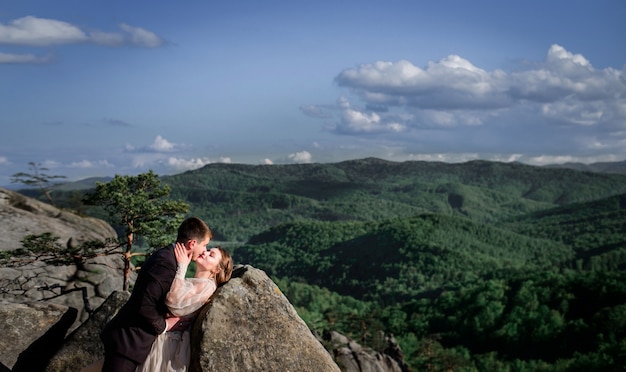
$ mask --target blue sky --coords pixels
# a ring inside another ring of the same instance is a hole
[[[621,0],[569,1],[348,1],[151,1],[19,0],[0,3],[0,185],[9,185],[11,175],[28,169],[28,162],[40,163],[52,175],[63,175],[73,180],[89,177],[140,173],[153,169],[158,175],[174,174],[215,162],[262,164],[333,162],[372,156],[394,161],[421,160],[456,162],[479,159],[537,164],[626,160],[626,2]]]

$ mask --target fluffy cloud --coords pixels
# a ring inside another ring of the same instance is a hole
[[[167,165],[171,168],[177,171],[184,171],[189,170],[198,169],[204,166],[212,163],[212,161],[207,158],[196,158],[186,159],[173,157],[167,158]]]
[[[404,144],[406,153],[429,150],[435,153],[445,150],[453,151],[455,147],[461,145],[494,152],[521,151],[522,144],[537,151],[567,152],[572,148],[594,152],[616,149],[626,141],[626,69],[619,70],[612,68],[597,69],[582,55],[573,53],[556,44],[550,47],[543,61],[526,63],[511,71],[495,70],[489,72],[454,54],[420,68],[405,59],[395,62],[380,61],[346,69],[334,78],[338,85],[348,89],[349,95],[340,98],[334,106],[322,105],[302,105],[300,110],[309,116],[324,118],[326,129],[338,134],[385,139],[391,143]]]
[[[521,99],[544,103],[556,102],[570,96],[581,101],[592,101],[609,100],[626,91],[623,81],[624,72],[609,68],[597,70],[581,54],[574,54],[557,45],[552,45],[543,63],[534,64],[531,69],[507,73],[501,70],[486,71],[475,66],[470,62],[458,56],[452,55],[437,62],[430,62],[424,70],[405,60],[394,62],[380,62],[362,65],[355,69],[344,70],[335,79],[339,85],[349,88],[370,104],[413,107],[423,109],[484,109],[514,106]]]
[[[46,45],[75,43],[87,41],[88,37],[84,32],[77,27],[65,22],[51,19],[47,19],[30,16],[26,16],[15,20],[6,25],[0,23],[0,43],[8,44],[29,45],[42,46]]]
[[[288,155],[288,159],[293,162],[296,163],[311,163],[312,161],[312,155],[307,151],[303,151],[294,153]]]
[[[340,121],[336,127],[336,131],[342,133],[369,133],[392,132],[403,132],[406,128],[404,125],[398,122],[391,116],[384,118],[376,112],[367,112],[353,108],[345,97],[341,97],[338,102],[341,114]]]
[[[131,144],[126,144],[124,148],[125,152],[138,153],[169,153],[179,151],[189,147],[185,145],[173,143],[162,137],[163,136],[158,135],[150,145],[142,147],[137,147]]]
[[[148,148],[156,152],[170,152],[175,150],[176,145],[170,142],[164,138],[159,135],[159,136],[156,137],[154,141]]]
[[[88,42],[108,46],[114,46],[129,45],[152,48],[161,46],[165,44],[164,40],[153,32],[142,28],[120,23],[118,32],[106,32],[97,30],[87,32],[72,24],[59,20],[27,16],[12,21],[6,24],[0,23],[0,44],[8,44],[28,46],[43,46],[80,43]],[[29,59],[23,62],[30,62]]]
[[[407,106],[430,109],[473,108],[490,108],[501,107],[509,104],[505,92],[507,88],[506,81],[506,74],[499,70],[488,72],[475,66],[470,62],[456,55],[451,55],[435,63],[431,62],[424,70],[405,60],[394,62],[379,62],[361,65],[356,69],[347,69],[340,73],[335,80],[341,86],[348,87],[364,99],[367,103],[376,105]]]
[[[213,161],[207,157],[197,158],[192,158],[188,159],[182,158],[171,157],[167,159],[166,163],[169,168],[174,170],[178,172],[190,170],[197,169],[201,168],[209,164],[216,163],[231,163],[231,159],[228,157],[220,157],[218,161]]]

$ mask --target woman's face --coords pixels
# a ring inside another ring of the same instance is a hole
[[[210,248],[199,255],[196,261],[197,267],[205,271],[208,271],[214,274],[218,273],[220,269],[220,263],[222,259],[222,254],[218,248]]]

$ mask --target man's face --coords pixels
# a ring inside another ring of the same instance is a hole
[[[210,240],[208,237],[201,241],[194,240],[190,240],[188,243],[191,251],[191,260],[195,262],[196,261],[198,257],[206,251],[206,247],[208,244]]]

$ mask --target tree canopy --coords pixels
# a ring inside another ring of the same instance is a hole
[[[123,254],[125,264],[124,277],[124,289],[128,290],[131,259],[133,256],[146,254],[145,250],[140,252],[132,252],[133,248],[136,244],[136,236],[140,236],[145,239],[150,249],[161,246],[174,241],[176,231],[189,209],[188,203],[181,201],[169,200],[170,189],[168,185],[163,185],[158,177],[153,171],[135,176],[124,176],[116,175],[111,181],[104,183],[98,182],[94,192],[85,196],[84,200],[86,204],[100,206],[108,213],[111,224],[122,229],[120,241],[125,248]]]

